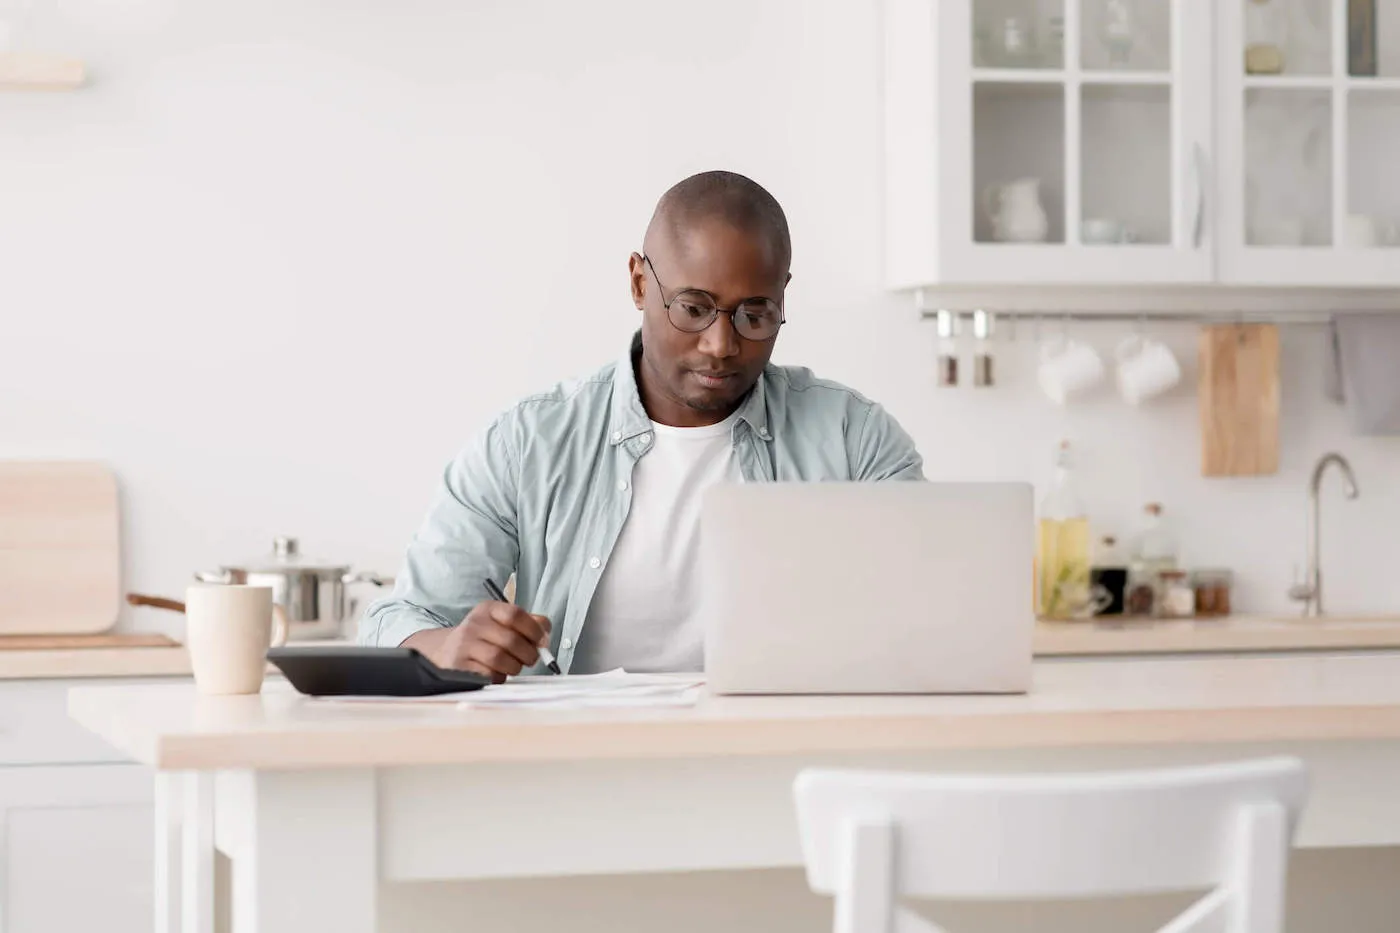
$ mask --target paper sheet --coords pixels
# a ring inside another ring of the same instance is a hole
[[[577,709],[619,707],[669,707],[695,705],[706,680],[702,674],[649,674],[629,673],[620,668],[611,671],[590,675],[533,675],[512,678],[503,684],[488,685],[480,690],[421,697],[346,696],[324,698],[339,702],[414,703],[454,704],[462,708],[530,709]]]

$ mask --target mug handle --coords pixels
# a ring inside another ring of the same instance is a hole
[[[289,632],[289,622],[285,611],[281,605],[275,602],[272,606],[273,620],[273,628],[270,647],[281,647],[287,643]]]

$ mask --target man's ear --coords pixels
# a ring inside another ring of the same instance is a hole
[[[629,266],[630,288],[635,307],[640,311],[644,309],[644,304],[646,284],[644,262],[640,254],[633,252],[630,256],[628,262]]]

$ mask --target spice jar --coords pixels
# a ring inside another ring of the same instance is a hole
[[[1195,614],[1195,593],[1188,574],[1182,570],[1163,570],[1158,575],[1157,600],[1158,615],[1167,618],[1189,618]]]
[[[1193,580],[1197,615],[1216,617],[1229,615],[1231,611],[1231,596],[1232,574],[1230,570],[1212,568],[1196,570]]]

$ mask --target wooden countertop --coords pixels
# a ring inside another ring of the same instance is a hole
[[[1036,627],[1034,651],[1038,657],[1234,653],[1334,650],[1400,649],[1400,616],[1330,617],[1318,620],[1249,616],[1235,616],[1217,620],[1159,620],[1042,622]],[[7,649],[0,643],[0,680],[12,679],[109,677],[188,676],[191,672],[184,646],[122,648],[34,649]]]
[[[260,696],[204,698],[185,685],[77,687],[69,693],[69,713],[76,720],[138,761],[162,769],[286,769],[516,761],[612,759],[1070,746],[1381,739],[1400,740],[1400,652],[1353,655],[1291,655],[1246,658],[1094,659],[1075,662],[1037,661],[1033,692],[1016,696],[808,697],[704,697],[696,707],[567,711],[462,709],[453,704],[349,703],[303,697],[284,682],[269,682]]]
[[[1255,652],[1374,649],[1400,649],[1400,616],[1300,618],[1296,617],[1231,616],[1217,619],[1164,620],[1134,619],[1039,622],[1036,628],[1034,649],[1037,656]]]

